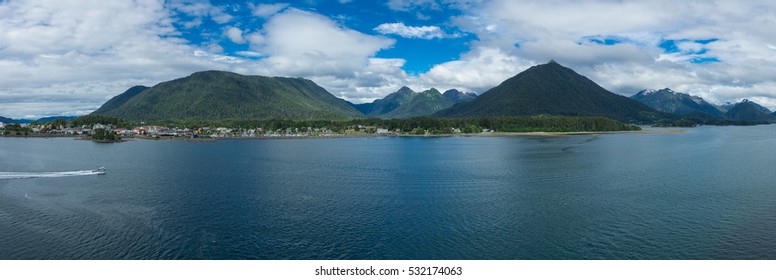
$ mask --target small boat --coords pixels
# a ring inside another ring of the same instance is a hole
[[[107,170],[104,166],[102,167],[100,167],[95,170],[93,170],[94,173],[101,174],[105,174]]]

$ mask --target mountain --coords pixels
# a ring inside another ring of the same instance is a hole
[[[48,117],[44,117],[37,120],[37,122],[50,122],[56,120],[56,119],[71,120],[78,118],[77,116],[52,116]]]
[[[749,99],[745,99],[741,102],[747,102],[747,101],[751,103],[754,107],[763,112],[770,114],[774,113],[765,107],[760,105],[760,104],[747,100]]]
[[[129,100],[136,96],[140,93],[149,88],[145,86],[139,85],[130,88],[123,93],[116,96],[110,99],[97,110],[91,113],[97,115],[101,115],[116,109],[118,108]]]
[[[365,115],[369,112],[370,112],[372,107],[372,103],[355,104],[351,102],[347,101],[346,100],[347,104],[348,104],[355,109]]]
[[[389,113],[397,108],[412,98],[412,96],[416,94],[413,90],[405,86],[396,92],[392,93],[381,99],[376,100],[371,103],[362,104],[358,104],[354,105],[359,111],[368,116],[382,116]]]
[[[719,108],[721,108],[721,111],[726,112],[730,109],[734,107],[737,104],[730,102],[726,102],[723,104],[719,105]]]
[[[43,122],[50,122],[60,118],[66,120],[71,120],[77,118],[76,116],[51,116],[49,117],[43,117],[36,120],[26,119],[14,119],[2,117],[0,117],[0,122],[7,123],[22,123]]]
[[[496,87],[485,92],[472,101],[460,103],[434,114],[441,117],[517,116],[522,115],[539,115],[544,114],[570,116],[603,116],[622,121],[635,122],[652,122],[659,118],[663,117],[663,114],[636,101],[607,91],[592,81],[568,68],[562,66],[553,60],[548,63],[535,66],[506,80]]]
[[[152,120],[203,119],[212,120],[235,119],[247,120],[254,119],[287,119],[291,120],[348,119],[363,117],[364,116],[343,100],[334,96],[313,82],[302,78],[265,77],[261,76],[246,76],[230,72],[216,71],[206,71],[195,73],[187,77],[161,83],[151,88],[133,87],[121,95],[111,100],[92,114],[112,116],[130,120]]]
[[[446,98],[454,103],[458,103],[472,100],[477,97],[477,93],[464,93],[458,90],[454,89],[450,89],[450,90],[445,91],[442,95]]]
[[[442,95],[438,90],[432,88],[430,89],[419,93],[415,93],[400,106],[393,110],[383,115],[383,117],[394,118],[406,118],[431,115],[441,110],[452,106],[454,103]]]
[[[714,105],[710,104],[700,97],[694,96],[688,94],[676,92],[668,88],[658,90],[643,90],[630,97],[633,99],[656,110],[667,113],[682,115],[686,115],[693,112],[702,112],[717,118],[724,118],[724,113]]]
[[[352,106],[367,116],[391,118],[405,118],[430,115],[438,111],[452,106],[455,103],[442,95],[439,91],[434,88],[418,93],[405,86],[400,89],[396,92],[389,94],[385,98],[376,100],[371,103],[361,104],[354,104]]]
[[[736,104],[726,112],[725,117],[731,120],[743,121],[766,122],[772,122],[776,121],[776,116],[772,115],[769,110],[754,102],[744,99],[743,101]]]
[[[726,102],[718,107],[721,108],[723,112],[726,112],[738,104],[739,103]],[[756,103],[752,102],[753,103],[754,107],[761,111],[768,113],[772,113],[769,109]],[[744,102],[751,102],[747,99],[745,99],[741,101]]]
[[[0,116],[0,122],[7,123],[30,123],[35,121],[37,120],[25,119],[15,119],[3,117]]]

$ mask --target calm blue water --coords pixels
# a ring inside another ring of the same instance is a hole
[[[280,140],[203,143],[140,140],[117,144],[101,144],[64,138],[52,139],[0,138],[0,172],[84,171],[105,165],[109,169],[106,175],[0,180],[0,259],[776,259],[776,126],[749,127],[701,127],[682,134],[627,134],[557,137],[469,137]]]

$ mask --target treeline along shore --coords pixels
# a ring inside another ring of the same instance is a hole
[[[8,136],[89,136],[93,140],[102,142],[119,141],[123,138],[132,137],[159,138],[295,138],[340,137],[365,137],[377,135],[438,135],[476,135],[488,133],[511,133],[544,132],[566,133],[571,132],[601,132],[642,130],[639,126],[624,123],[604,117],[575,117],[540,115],[536,116],[461,118],[420,117],[401,119],[387,119],[371,118],[347,120],[208,120],[194,119],[145,122],[132,122],[109,116],[88,115],[71,120],[56,119],[50,122],[35,122],[24,125],[14,124],[5,126],[2,130],[2,134]]]

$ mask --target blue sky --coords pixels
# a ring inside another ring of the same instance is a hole
[[[323,15],[330,18],[344,27],[366,34],[378,36],[382,35],[397,40],[390,48],[381,49],[375,56],[381,58],[402,58],[407,60],[402,69],[412,74],[427,72],[433,65],[457,59],[460,55],[468,50],[468,42],[477,38],[472,34],[466,33],[450,24],[450,19],[462,15],[462,11],[444,5],[434,8],[421,8],[404,11],[391,9],[388,2],[371,1],[287,1],[278,3],[263,1],[254,2],[253,6],[241,3],[236,4],[232,1],[211,1],[212,5],[225,7],[225,12],[233,17],[228,21],[230,26],[238,28],[242,31],[258,31],[270,19],[253,14],[263,5],[273,7],[268,9],[281,13],[289,9],[297,9]],[[240,51],[250,51],[250,44],[239,44],[222,35],[225,24],[212,17],[200,17],[188,14],[185,9],[175,9],[175,17],[180,20],[174,23],[175,27],[182,32],[182,37],[194,44],[206,45],[213,39],[223,48],[223,54],[241,57]],[[408,28],[432,27],[435,32],[425,32],[426,36],[416,37],[393,33],[387,27],[398,22]],[[202,23],[195,26],[186,26],[196,19]]]
[[[358,103],[380,98],[406,85],[418,91],[433,87],[443,91],[452,88],[481,93],[529,67],[554,59],[618,94],[631,95],[643,89],[669,88],[696,95],[717,103],[749,99],[776,110],[776,34],[776,4],[771,1],[696,1],[689,3],[663,0],[647,1],[583,1],[561,0],[535,1],[494,0],[334,0],[278,1],[156,0],[118,1],[86,0],[75,1],[0,0],[0,89],[0,116],[33,118],[41,116],[86,114],[133,85],[152,85],[205,70],[224,70],[249,75],[307,77],[337,96]]]

